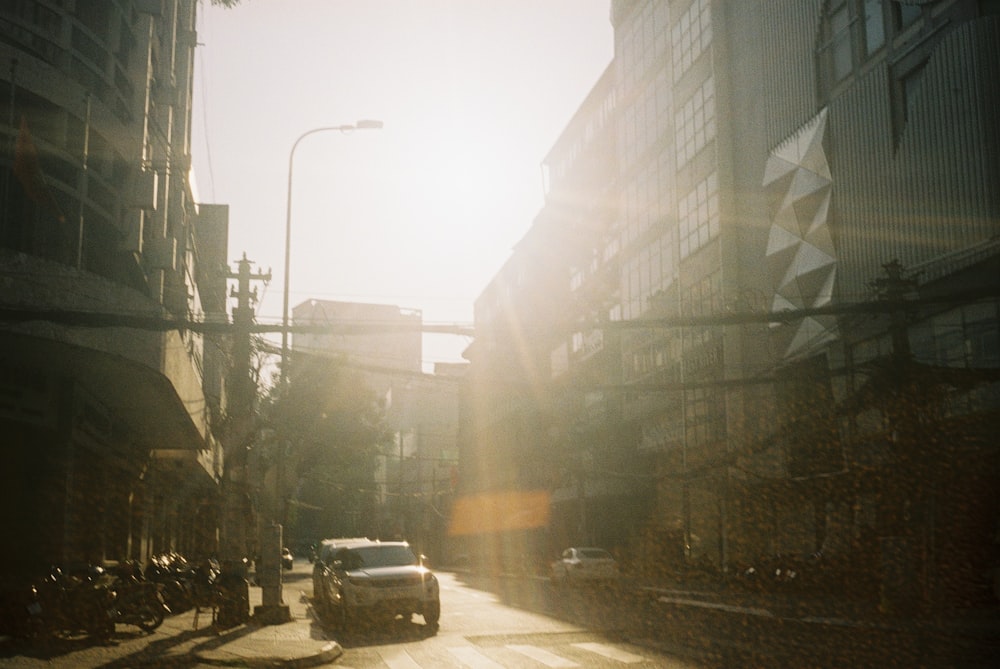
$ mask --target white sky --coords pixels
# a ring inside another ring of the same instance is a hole
[[[259,321],[280,323],[289,153],[297,137],[313,128],[377,118],[386,124],[383,130],[320,133],[303,139],[295,153],[293,173],[290,306],[310,298],[386,303],[423,311],[424,322],[472,322],[472,304],[530,226],[543,203],[540,163],[613,56],[608,0],[244,0],[233,10],[218,9],[203,0],[199,12],[193,153],[199,201],[230,205],[229,259],[233,264],[245,252],[260,270],[272,269],[272,283],[260,290]],[[426,336],[424,362],[457,361],[468,341],[455,336]]]

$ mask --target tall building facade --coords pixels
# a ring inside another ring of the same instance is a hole
[[[829,0],[805,3],[728,3],[694,0],[687,2],[613,2],[618,77],[622,258],[622,376],[637,389],[624,409],[659,462],[655,547],[681,541],[685,562],[704,560],[726,571],[773,553],[824,554],[831,562],[868,559],[873,574],[895,563],[926,602],[948,587],[941,575],[957,568],[942,549],[951,532],[969,546],[988,546],[993,520],[959,521],[958,509],[973,503],[954,486],[964,476],[975,482],[979,509],[990,508],[987,480],[997,481],[997,459],[978,449],[974,476],[963,461],[970,456],[942,446],[931,448],[914,434],[930,421],[957,443],[982,444],[986,422],[996,419],[997,315],[995,268],[998,215],[995,125],[986,121],[996,98],[997,8],[989,3]],[[848,307],[880,300],[935,302],[858,317]],[[900,398],[918,379],[933,386],[937,395],[898,399],[909,411],[873,395],[873,388]],[[645,319],[679,327],[636,328]],[[733,326],[718,318],[728,313],[743,315]],[[766,316],[804,311],[791,321]]]
[[[6,436],[0,507],[5,542],[21,548],[2,557],[4,573],[16,573],[59,562],[141,559],[165,549],[204,555],[217,550],[216,485],[224,460],[212,423],[225,412],[224,374],[229,362],[226,341],[171,322],[225,321],[228,209],[220,206],[198,208],[190,173],[190,126],[196,2],[192,0],[50,1],[5,2],[0,10],[0,129],[4,148],[0,162],[0,272],[4,278],[0,298],[0,364],[3,368],[0,419]]]
[[[618,302],[618,242],[614,227],[617,210],[615,135],[616,94],[613,69],[606,69],[543,161],[547,200],[526,235],[514,246],[511,256],[473,305],[477,338],[465,354],[472,362],[463,401],[459,488],[461,495],[516,493],[514,499],[534,500],[516,495],[545,492],[552,507],[551,522],[511,527],[498,518],[482,520],[482,536],[469,539],[469,554],[502,568],[512,560],[540,562],[569,543],[623,540],[633,518],[636,486],[630,477],[634,447],[606,448],[609,439],[620,444],[620,397],[598,387],[615,377],[620,366],[614,336],[603,328]]]
[[[773,553],[824,554],[831,562],[869,559],[874,574],[896,563],[926,601],[947,588],[942,575],[958,567],[942,548],[952,535],[983,548],[991,535],[989,480],[997,481],[996,456],[972,446],[984,441],[986,424],[997,417],[997,351],[996,238],[1000,217],[996,192],[998,135],[987,119],[996,100],[997,8],[989,3],[827,0],[807,3],[728,3],[694,0],[687,2],[613,2],[618,79],[622,249],[622,320],[631,323],[621,338],[624,383],[651,384],[656,394],[635,393],[625,409],[660,462],[657,514],[651,519],[664,544],[682,538],[686,561],[705,559],[726,571]],[[849,306],[883,300],[935,302],[860,317]],[[948,434],[934,448],[915,435],[930,424]],[[651,330],[631,326],[659,316],[683,326]],[[934,396],[906,397],[916,379],[935,388]],[[979,493],[975,504],[955,486],[965,475]],[[958,509],[973,505],[986,515],[961,522]],[[874,387],[910,406],[905,411],[873,393]],[[711,320],[729,313],[743,315],[734,326]],[[757,316],[806,310],[793,320]],[[966,444],[977,456],[944,446],[949,441]]]
[[[729,3],[716,0],[613,0],[610,15],[615,34],[612,176],[606,176],[614,202],[602,240],[590,247],[591,266],[568,262],[554,301],[599,306],[589,317],[579,308],[578,323],[597,323],[591,330],[550,320],[547,337],[518,347],[555,353],[523,368],[538,376],[571,378],[592,407],[612,410],[600,429],[581,435],[578,409],[551,408],[562,389],[554,383],[521,400],[552,414],[558,427],[536,448],[552,450],[560,440],[575,449],[579,481],[617,475],[649,498],[641,529],[624,541],[593,528],[585,485],[576,484],[582,531],[575,536],[629,547],[628,554],[681,578],[692,569],[723,574],[777,553],[823,556],[830,575],[899,602],[941,605],[985,597],[996,549],[998,458],[989,436],[999,421],[998,259],[1000,134],[990,115],[997,102],[1000,7],[976,0],[827,0]],[[641,478],[594,454],[628,453],[646,468]],[[481,420],[471,448],[488,451],[496,431]],[[587,282],[579,267],[606,268],[614,284]],[[506,318],[515,323],[541,317],[509,308]],[[551,289],[541,283],[522,287],[525,294]],[[559,149],[548,160],[574,157],[573,150]],[[539,271],[528,264],[519,277]],[[594,365],[595,350],[608,358]]]
[[[434,560],[445,553],[445,522],[457,458],[459,387],[467,365],[438,365],[432,375],[422,372],[423,312],[391,305],[320,300],[307,300],[292,309],[294,326],[306,328],[293,336],[289,371],[293,376],[298,365],[306,365],[317,356],[334,357],[359,375],[381,401],[388,429],[392,432],[393,445],[380,455],[375,476],[379,506],[375,527],[345,518],[346,534],[372,533],[384,537],[403,536]],[[307,531],[322,533],[308,540],[327,539],[332,528],[311,528]]]

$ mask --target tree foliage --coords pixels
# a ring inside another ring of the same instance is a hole
[[[285,518],[289,532],[299,542],[312,542],[327,536],[374,533],[377,520],[377,489],[375,477],[380,455],[392,439],[384,420],[385,404],[365,382],[363,376],[339,359],[313,359],[290,375],[285,394],[275,393],[267,410],[268,421],[284,453],[286,507]]]

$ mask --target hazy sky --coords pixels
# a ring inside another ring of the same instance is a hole
[[[350,133],[323,132],[304,139],[295,152],[292,189],[291,306],[310,298],[386,303],[422,310],[425,322],[472,322],[472,304],[530,226],[543,202],[540,163],[613,56],[608,0],[244,0],[235,10],[216,9],[203,0],[200,7],[195,93],[193,154],[199,201],[230,204],[230,262],[243,254],[274,275],[269,287],[261,289],[258,321],[280,322],[289,153],[297,137],[313,128],[377,118],[385,129]],[[450,336],[425,338],[425,362],[456,360],[468,341]]]

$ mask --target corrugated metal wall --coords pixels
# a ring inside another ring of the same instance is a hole
[[[766,0],[758,3],[764,29],[762,34],[763,94],[760,104],[767,106],[762,120],[766,127],[767,146],[775,146],[815,115],[817,110],[815,52],[817,31],[823,0]]]
[[[847,301],[863,298],[868,282],[880,275],[882,264],[896,258],[908,267],[1000,235],[1000,132],[996,114],[1000,100],[1000,19],[993,17],[961,25],[932,51],[924,69],[920,97],[905,128],[893,123],[893,105],[902,105],[902,98],[894,96],[893,73],[888,65],[874,70],[830,104],[829,151],[834,180],[833,217],[840,262],[838,297]]]
[[[862,264],[858,259],[880,258],[882,263],[900,254],[897,246],[906,239],[889,221],[905,218],[900,212],[899,194],[893,182],[899,177],[893,159],[893,140],[888,68],[884,66],[871,72],[849,91],[831,102],[827,136],[828,155],[833,177],[833,195],[831,207],[831,225],[840,265],[838,276],[837,299],[855,302],[864,298],[866,284],[873,278],[870,267],[861,268],[861,276],[854,276]]]

